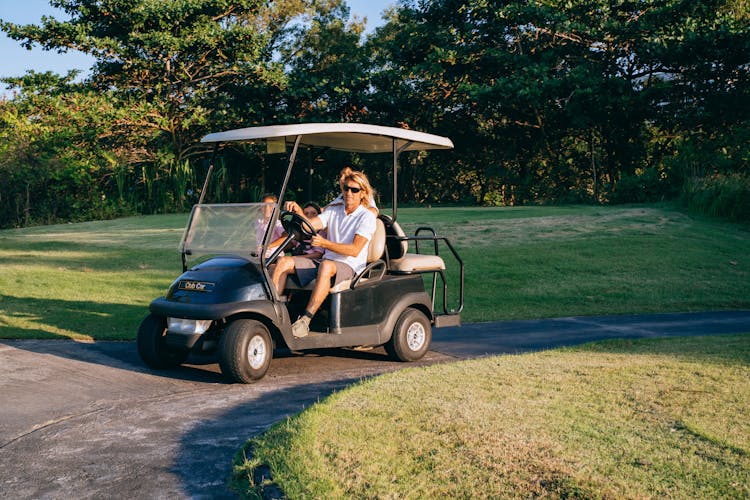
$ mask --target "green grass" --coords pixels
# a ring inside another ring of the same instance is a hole
[[[750,334],[732,336],[607,342],[554,351],[490,358],[405,370],[360,383],[328,398],[249,442],[236,459],[233,486],[246,497],[261,493],[269,480],[257,480],[252,471],[260,464],[269,465],[275,482],[289,498],[527,498],[539,496],[589,498],[747,498],[750,494],[750,403]]]
[[[165,292],[168,285],[182,272],[177,248],[187,216],[183,215],[126,218],[112,221],[92,222],[0,231],[0,327],[0,337],[13,338],[134,339],[139,322],[146,315],[149,302]]]
[[[432,225],[441,233],[452,237],[466,263],[466,305],[464,317],[469,321],[555,317],[573,315],[615,314],[738,308],[750,307],[750,231],[743,227],[707,220],[697,220],[668,207],[653,206],[633,207],[530,207],[467,209],[440,208],[399,213],[399,221],[413,229],[420,225]]]
[[[466,322],[582,315],[750,308],[750,231],[739,226],[691,218],[668,207],[563,207],[465,208],[401,208],[397,217],[408,234],[421,225],[433,225],[440,234],[452,238],[466,264],[466,302],[463,318]],[[177,247],[188,215],[163,215],[0,231],[0,338],[29,338],[132,339],[151,299],[162,295],[182,270]],[[452,282],[456,284],[456,266],[446,257]],[[457,304],[455,288],[449,296],[450,308]]]
[[[747,335],[643,342],[612,342],[559,351],[487,359],[404,371],[356,385],[280,425],[248,445],[255,455],[238,463],[234,485],[248,493],[254,466],[268,462],[285,493],[293,498],[340,497],[430,498],[435,497],[748,497],[750,440],[749,344]],[[408,233],[421,225],[432,225],[454,241],[466,263],[466,321],[601,314],[750,308],[750,231],[739,226],[689,217],[664,205],[632,207],[557,207],[401,209],[398,218]],[[167,215],[0,231],[0,338],[133,339],[150,300],[162,294],[181,270],[177,247],[187,215]],[[455,279],[455,265],[448,272]]]

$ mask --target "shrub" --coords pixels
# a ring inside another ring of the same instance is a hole
[[[640,203],[661,201],[668,195],[669,187],[667,182],[663,179],[660,171],[656,168],[646,168],[638,173],[631,175],[624,174],[619,181],[611,194],[610,201],[613,203]]]
[[[682,201],[690,211],[697,213],[725,218],[732,221],[750,225],[750,176],[740,173],[733,173],[729,174],[717,174],[706,177],[688,180],[683,187]]]

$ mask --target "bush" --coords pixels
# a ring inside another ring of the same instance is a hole
[[[738,173],[730,174],[717,174],[707,177],[693,179],[686,182],[682,194],[682,201],[691,212],[720,217],[745,224],[750,225],[750,176]]]
[[[667,182],[663,179],[660,171],[656,168],[646,168],[640,172],[632,175],[624,174],[616,185],[609,200],[613,203],[641,203],[661,201],[668,196],[669,187]]]

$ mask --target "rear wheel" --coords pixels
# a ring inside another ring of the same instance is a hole
[[[137,344],[138,352],[141,358],[150,368],[157,369],[173,368],[181,364],[187,359],[188,351],[183,349],[169,348],[166,343],[166,318],[152,314],[148,314],[141,323],[137,337]]]
[[[423,357],[428,350],[431,340],[431,323],[424,313],[414,308],[408,308],[401,315],[396,323],[393,333],[390,340],[385,345],[386,350],[391,358],[400,361],[415,361]]]
[[[219,363],[222,373],[231,380],[243,383],[250,383],[262,378],[269,368],[273,353],[273,346],[271,337],[265,325],[259,321],[247,319],[239,319],[230,323],[222,334],[219,345]]]

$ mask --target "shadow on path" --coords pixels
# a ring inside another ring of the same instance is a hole
[[[188,498],[236,498],[236,494],[229,490],[228,485],[232,469],[233,458],[248,439],[265,431],[273,424],[299,412],[331,394],[361,380],[363,378],[348,378],[315,383],[303,383],[290,387],[262,393],[258,398],[243,402],[209,420],[203,420],[183,434],[180,440],[179,447],[171,472],[177,476]]]

